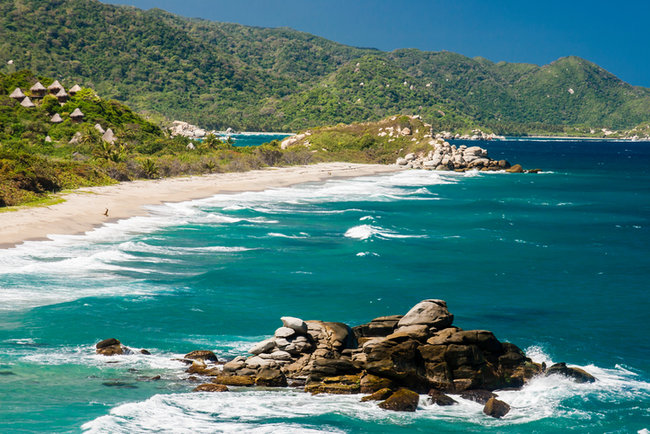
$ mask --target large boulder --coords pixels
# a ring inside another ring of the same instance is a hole
[[[413,412],[416,410],[419,403],[419,394],[411,390],[405,388],[401,388],[395,392],[388,398],[384,401],[378,404],[380,408],[388,410]]]
[[[257,374],[255,378],[255,383],[257,386],[274,387],[287,387],[287,382],[286,377],[280,369],[268,368],[262,368]]]
[[[216,363],[218,360],[217,356],[211,351],[207,350],[196,350],[189,353],[184,356],[185,359],[207,361]]]
[[[578,383],[592,383],[596,381],[595,377],[590,374],[582,369],[575,367],[569,367],[564,363],[556,363],[546,370],[546,376],[554,374],[562,375],[569,378]]]
[[[307,324],[303,320],[298,318],[285,316],[286,317],[280,317],[284,327],[293,329],[298,333],[303,335],[307,333],[308,329]]]
[[[523,173],[524,171],[521,165],[520,164],[516,164],[506,169],[506,172],[511,173]]]
[[[448,406],[452,405],[457,404],[457,401],[446,395],[440,391],[435,389],[431,389],[428,394],[428,401],[430,404],[442,406]]]
[[[453,316],[447,309],[446,302],[442,300],[430,299],[419,302],[413,307],[409,311],[398,323],[398,327],[414,325],[426,325],[434,329],[443,329],[451,326],[453,320]]]
[[[507,414],[510,410],[510,406],[508,404],[493,397],[488,400],[483,409],[483,413],[489,416],[496,418],[501,418]]]
[[[110,338],[101,341],[96,344],[96,353],[104,356],[121,355],[131,353],[128,349],[122,345],[120,341],[114,338]]]

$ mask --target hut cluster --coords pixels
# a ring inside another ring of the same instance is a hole
[[[47,88],[39,82],[35,83],[29,90],[29,97],[18,87],[8,96],[20,102],[21,105],[26,108],[32,108],[36,107],[35,101],[41,101],[47,94],[52,95],[57,98],[58,102],[62,105],[66,103],[70,96],[73,96],[82,89],[76,84],[67,91],[65,89],[57,79]],[[71,120],[78,123],[83,121],[84,115],[78,107],[70,115]],[[62,117],[57,113],[49,120],[54,124],[63,122]]]

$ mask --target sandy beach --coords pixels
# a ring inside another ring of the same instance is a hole
[[[74,234],[86,232],[107,222],[147,214],[145,206],[160,204],[166,202],[178,202],[209,197],[215,194],[248,191],[257,191],[273,188],[283,187],[306,182],[315,182],[335,178],[364,176],[401,170],[396,166],[341,163],[322,163],[314,165],[273,168],[244,172],[225,173],[155,180],[142,180],[107,186],[84,188],[60,196],[66,201],[51,206],[24,208],[0,214],[0,248],[9,248],[28,240],[41,240],[52,234]],[[108,208],[108,216],[103,215]]]

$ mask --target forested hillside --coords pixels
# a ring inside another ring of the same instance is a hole
[[[526,64],[494,63],[482,58],[471,59],[451,52],[426,52],[408,49],[391,52],[350,47],[292,29],[269,29],[183,18],[157,9],[145,11],[130,7],[108,5],[94,0],[0,0],[0,61],[6,73],[25,68],[47,75],[89,83],[103,96],[128,103],[138,111],[170,119],[181,119],[210,128],[233,128],[251,130],[297,130],[318,125],[379,119],[387,115],[400,113],[419,114],[437,128],[460,130],[478,126],[500,133],[588,131],[592,128],[628,129],[650,120],[650,89],[631,86],[591,62],[575,57],[565,57],[542,67]]]

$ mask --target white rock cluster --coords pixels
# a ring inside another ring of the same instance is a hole
[[[174,121],[170,130],[171,136],[182,136],[190,138],[203,138],[209,134],[215,134],[214,130],[209,132],[197,126],[181,121]]]
[[[291,136],[282,141],[280,145],[280,148],[284,150],[300,141],[311,135],[310,131],[292,136]],[[309,142],[305,142],[305,146],[309,146]]]
[[[423,152],[417,154],[411,153],[397,159],[395,164],[409,168],[416,169],[439,170],[466,170],[470,169],[485,170],[501,170],[510,167],[509,163],[505,160],[493,160],[488,157],[488,153],[486,149],[476,146],[469,147],[462,145],[458,147],[440,139],[428,142],[435,148],[427,153]]]
[[[290,317],[282,317],[281,320],[284,325],[276,330],[273,337],[260,342],[254,345],[249,351],[254,356],[247,358],[243,357],[239,357],[228,363],[224,367],[224,371],[237,371],[243,368],[254,370],[266,367],[277,367],[290,363],[298,358],[302,354],[309,351],[313,348],[312,344],[313,340],[308,336],[308,326],[306,322],[298,318]]]

